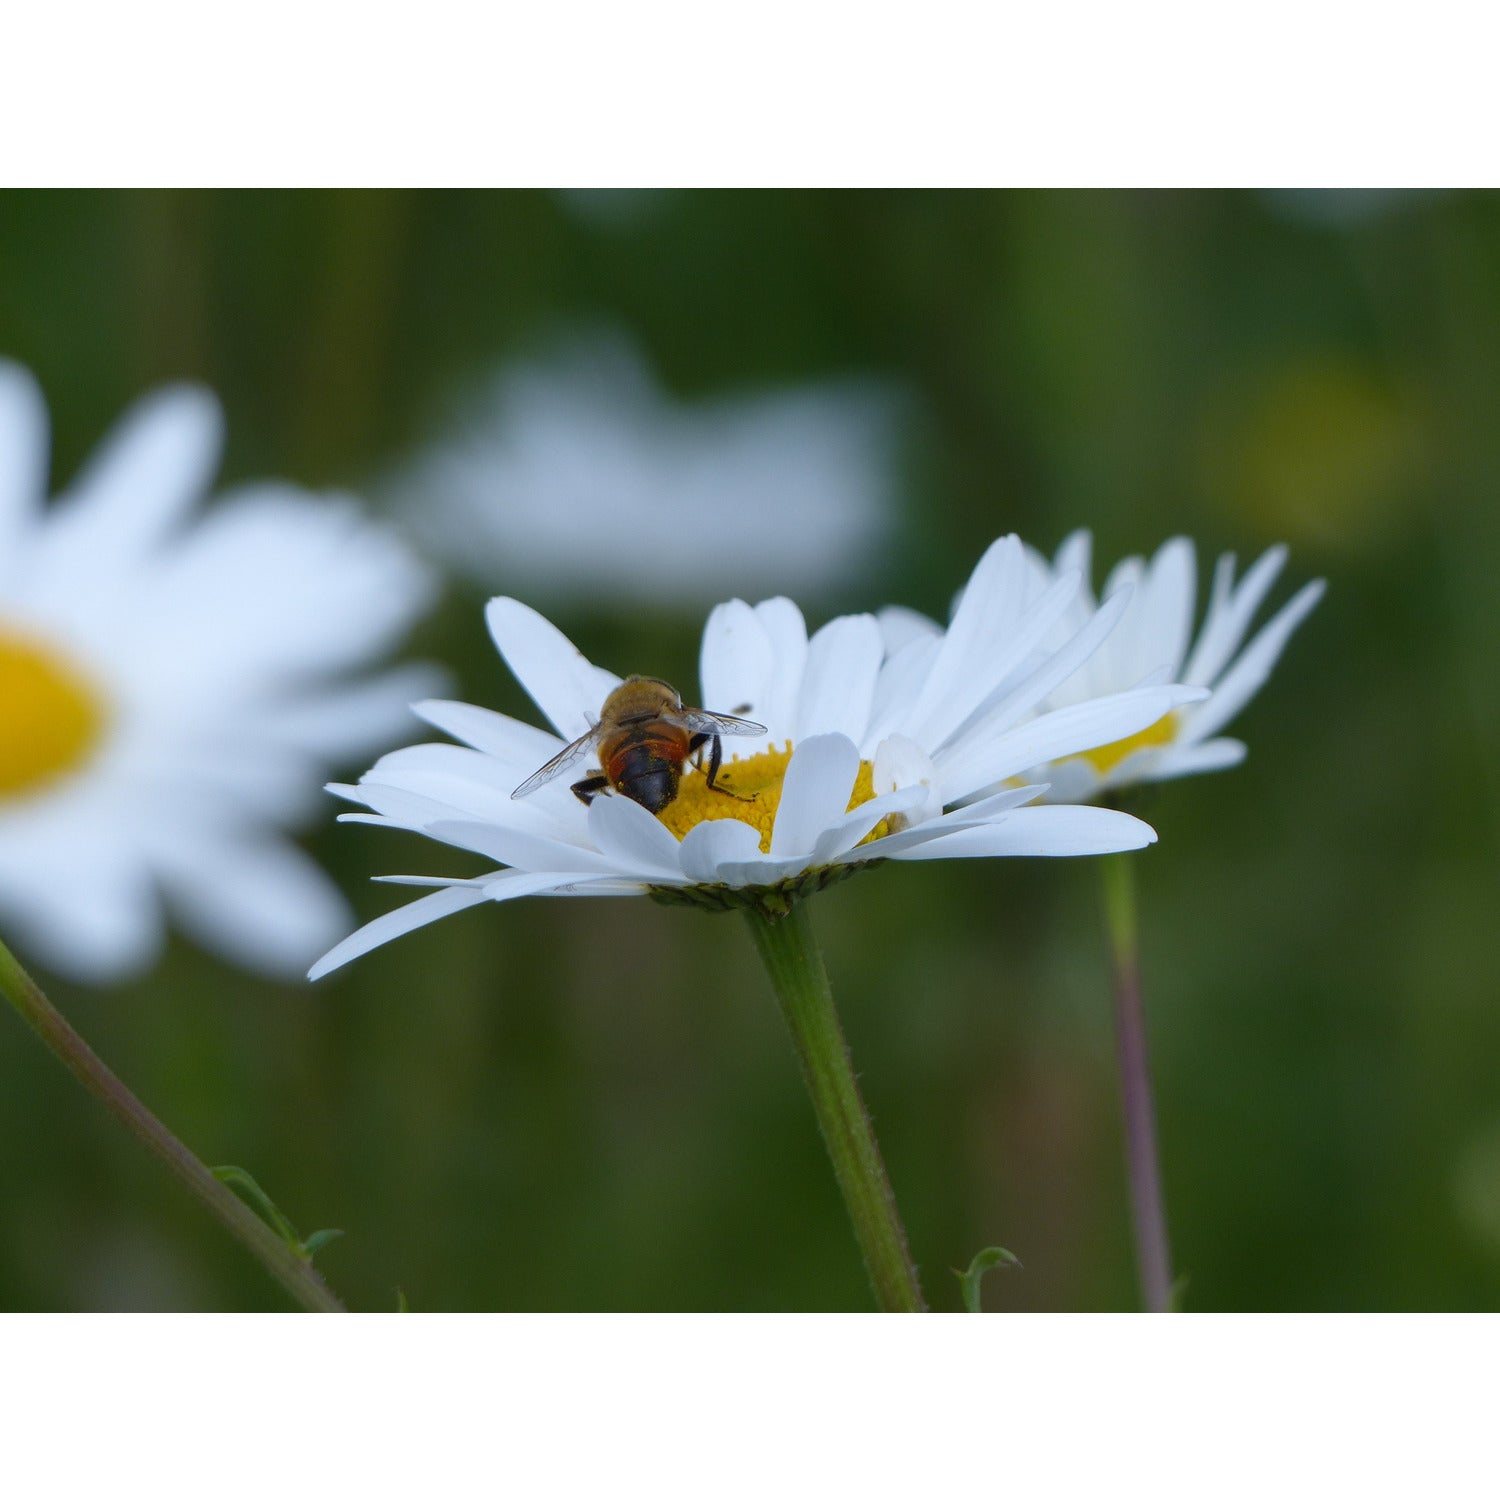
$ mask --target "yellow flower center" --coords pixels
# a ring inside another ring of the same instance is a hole
[[[28,795],[79,768],[99,746],[107,718],[102,699],[91,683],[70,661],[28,636],[0,628],[0,800]]]
[[[749,757],[723,763],[713,789],[708,788],[706,774],[692,766],[685,772],[676,798],[658,816],[679,841],[700,822],[729,818],[748,823],[759,832],[761,852],[769,854],[773,827],[780,801],[785,774],[793,752],[789,741],[783,749],[769,749]],[[872,762],[861,761],[847,810],[852,811],[874,797]],[[889,820],[883,818],[861,843],[867,843],[889,832]]]
[[[1076,758],[1089,762],[1101,776],[1108,774],[1128,756],[1137,750],[1171,744],[1177,736],[1179,715],[1173,710],[1145,729],[1125,738],[1080,753]]]

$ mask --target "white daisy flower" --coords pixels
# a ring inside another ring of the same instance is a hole
[[[599,334],[569,343],[540,361],[509,366],[495,378],[459,422],[391,482],[392,499],[434,556],[485,585],[499,576],[521,577],[544,598],[707,606],[733,588],[824,589],[859,575],[890,532],[899,407],[892,389],[869,381],[826,382],[684,404],[662,389],[639,350],[621,335]],[[712,517],[744,512],[758,517],[727,549]]]
[[[42,396],[27,371],[0,363],[0,929],[58,973],[93,983],[121,978],[148,965],[163,941],[162,895],[195,938],[247,966],[284,976],[296,973],[348,924],[347,907],[327,877],[279,831],[304,815],[331,763],[398,736],[410,697],[431,674],[410,669],[348,682],[341,678],[393,644],[428,598],[427,575],[391,536],[367,523],[351,497],[313,498],[283,483],[246,485],[195,523],[188,518],[212,479],[221,446],[221,413],[211,394],[188,386],[161,390],[134,407],[55,504],[47,507],[48,423]]]
[[[1048,706],[1055,708],[1151,682],[1176,681],[1213,690],[1207,701],[1179,708],[1138,733],[1033,769],[1031,774],[1050,781],[1049,802],[1083,802],[1123,787],[1234,767],[1245,757],[1244,743],[1218,735],[1262,687],[1294,631],[1324,595],[1324,580],[1308,582],[1244,645],[1253,618],[1286,562],[1287,548],[1277,545],[1263,554],[1236,585],[1234,555],[1218,558],[1206,614],[1195,641],[1192,628],[1196,609],[1195,551],[1189,539],[1177,536],[1163,544],[1149,562],[1139,557],[1124,558],[1109,575],[1102,594],[1107,601],[1119,590],[1131,591],[1117,627],[1077,673],[1049,695]],[[1045,589],[1056,576],[1077,572],[1086,580],[1060,628],[1067,629],[1094,608],[1089,579],[1092,541],[1087,531],[1077,531],[1064,540],[1052,564],[1033,552],[1033,590]]]
[[[1287,548],[1277,545],[1263,554],[1236,585],[1233,554],[1218,559],[1206,615],[1194,643],[1192,629],[1196,600],[1194,548],[1186,537],[1170,538],[1150,561],[1128,556],[1111,571],[1103,590],[1104,606],[1097,605],[1090,587],[1091,536],[1084,529],[1068,535],[1051,563],[1028,547],[1027,599],[1040,598],[1062,578],[1084,580],[1043,646],[1052,650],[1098,612],[1114,608],[1118,624],[1071,676],[1060,681],[1039,704],[1039,711],[1055,711],[1133,688],[1171,681],[1211,690],[1134,733],[1027,768],[1028,779],[1048,781],[1048,803],[1083,803],[1124,787],[1233,767],[1248,753],[1242,741],[1217,736],[1262,687],[1293,632],[1324,594],[1324,580],[1310,581],[1241,649],[1249,624],[1286,562]],[[879,615],[890,648],[915,640],[939,641],[944,629],[924,614],[894,606]]]
[[[786,598],[720,604],[707,620],[700,660],[700,701],[706,710],[753,719],[760,733],[724,736],[717,790],[704,770],[690,765],[660,815],[610,787],[583,806],[562,775],[521,798],[515,791],[572,741],[587,737],[621,677],[591,663],[545,618],[512,598],[493,599],[486,614],[494,641],[515,676],[551,724],[550,731],[462,702],[421,702],[417,713],[464,744],[426,744],[389,753],[355,786],[330,789],[371,810],[344,818],[413,830],[493,860],[501,867],[475,878],[389,877],[397,882],[440,889],[376,920],[333,949],[312,971],[315,978],[395,937],[465,907],[527,895],[653,895],[716,907],[757,904],[770,911],[871,861],[1011,855],[1080,855],[1140,848],[1156,838],[1146,823],[1107,808],[1034,806],[1038,785],[985,791],[1037,764],[1131,735],[1206,694],[1177,684],[1140,687],[1037,716],[1035,706],[1098,648],[1126,605],[1124,592],[1095,612],[1063,645],[1034,662],[1038,646],[1068,611],[1082,581],[1071,573],[1024,604],[1029,563],[1017,538],[994,544],[976,569],[948,632],[920,635],[888,655],[879,622],[870,615],[840,616],[809,637],[800,610]],[[600,765],[580,750],[574,776]]]

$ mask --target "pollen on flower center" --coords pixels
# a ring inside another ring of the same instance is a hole
[[[94,753],[102,738],[107,716],[104,703],[95,688],[69,660],[28,636],[0,628],[0,799],[25,796],[78,768]]]
[[[700,822],[729,818],[747,823],[759,831],[761,852],[769,854],[772,832],[781,797],[784,778],[792,756],[792,746],[788,741],[783,748],[766,750],[752,756],[725,762],[720,768],[715,789],[708,788],[706,773],[690,766],[682,778],[677,797],[658,816],[679,841]],[[872,763],[860,762],[847,810],[852,811],[874,797]],[[883,819],[862,842],[869,842],[889,832],[888,821]]]
[[[1101,776],[1108,774],[1128,756],[1137,750],[1170,744],[1176,739],[1180,720],[1179,714],[1173,710],[1155,723],[1133,735],[1080,753],[1076,758],[1088,761]]]

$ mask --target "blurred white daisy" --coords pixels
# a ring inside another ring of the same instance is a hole
[[[1317,228],[1354,230],[1427,207],[1445,192],[1440,188],[1400,189],[1386,188],[1311,189],[1307,188],[1267,188],[1259,191],[1260,200],[1273,216],[1286,222]]]
[[[667,206],[676,194],[675,190],[660,188],[565,188],[557,190],[555,195],[572,217],[588,228],[612,234],[629,232],[645,226]]]
[[[26,370],[0,363],[0,932],[59,973],[93,983],[121,978],[147,965],[161,947],[163,895],[185,928],[206,945],[258,970],[290,976],[348,925],[347,907],[329,880],[280,830],[305,816],[329,765],[399,736],[409,699],[432,675],[416,668],[350,681],[342,675],[368,663],[404,632],[429,595],[427,575],[392,536],[368,523],[351,497],[314,498],[283,483],[244,486],[196,522],[189,518],[213,477],[221,444],[221,411],[206,390],[184,387],[160,390],[131,410],[55,505],[47,506],[48,422],[41,394]]]
[[[545,598],[703,607],[732,590],[774,586],[821,590],[857,577],[889,535],[899,406],[891,389],[869,382],[826,383],[683,405],[661,390],[636,348],[620,336],[598,336],[566,346],[549,359],[504,370],[450,435],[438,440],[392,482],[393,496],[415,533],[443,562],[487,585],[503,575]],[[753,517],[726,535],[723,516]]]
[[[1179,536],[1164,543],[1150,561],[1130,556],[1116,565],[1103,586],[1104,599],[1129,591],[1119,624],[1079,671],[1052,691],[1047,705],[1057,708],[1146,683],[1176,681],[1213,690],[1206,702],[1181,706],[1140,732],[1030,770],[1032,775],[1050,781],[1049,802],[1083,802],[1122,787],[1233,767],[1246,756],[1244,743],[1218,735],[1262,687],[1291,636],[1324,594],[1323,579],[1307,583],[1244,645],[1252,619],[1287,561],[1285,546],[1269,548],[1235,583],[1235,557],[1227,553],[1218,559],[1204,622],[1193,638],[1197,591],[1195,551],[1190,540]],[[1081,574],[1085,582],[1058,629],[1069,629],[1096,607],[1090,586],[1091,537],[1079,530],[1065,539],[1052,563],[1032,552],[1033,591],[1045,590],[1057,576]]]
[[[511,598],[492,600],[486,618],[501,655],[552,726],[550,731],[462,702],[424,702],[416,712],[464,744],[426,744],[389,753],[355,786],[330,789],[371,810],[345,818],[410,829],[493,860],[502,867],[475,878],[389,877],[440,889],[373,922],[336,947],[313,969],[314,978],[401,934],[462,908],[529,895],[653,895],[711,905],[776,905],[870,861],[1011,855],[1082,855],[1140,848],[1156,838],[1149,826],[1118,811],[1086,807],[1033,806],[1039,786],[983,792],[1033,765],[1131,735],[1205,693],[1173,684],[1137,688],[1039,715],[1034,707],[1096,649],[1126,605],[1124,592],[1095,612],[1060,647],[1035,661],[1038,646],[1066,613],[1082,582],[1077,574],[1061,578],[1024,605],[1029,561],[1013,536],[994,544],[977,567],[948,632],[917,637],[889,654],[874,616],[840,616],[808,638],[801,612],[786,598],[720,604],[706,623],[700,662],[702,707],[756,720],[764,733],[721,739],[725,759],[716,791],[701,768],[688,767],[676,796],[658,815],[615,789],[602,791],[585,808],[561,777],[518,799],[516,790],[570,742],[587,735],[620,677],[590,663],[540,614]]]

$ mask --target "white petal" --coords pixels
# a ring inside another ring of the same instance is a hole
[[[976,720],[948,747],[949,753],[960,753],[976,739],[991,738],[1007,730],[1057,688],[1068,681],[1093,654],[1119,624],[1130,603],[1133,592],[1128,587],[1117,590],[1099,606],[1069,640],[994,703],[986,705]]]
[[[1082,804],[1094,801],[1104,786],[1104,779],[1088,760],[1076,756],[1048,763],[1046,773],[1050,784],[1045,801],[1054,804]]]
[[[442,674],[425,664],[399,667],[370,679],[332,686],[263,708],[258,716],[257,730],[276,743],[311,754],[331,762],[339,762],[402,738],[409,738],[412,728],[412,704],[439,683]]]
[[[945,819],[961,819],[965,821],[980,819],[991,820],[1000,813],[1043,799],[1050,788],[1050,783],[1039,782],[1013,787],[1008,786],[961,803],[943,815]]]
[[[1073,604],[1081,580],[1078,574],[1072,572],[1057,580],[1006,630],[1004,638],[970,663],[970,683],[948,703],[941,705],[911,734],[936,752],[948,741],[965,736],[977,724],[992,725],[1003,716],[995,712],[995,704],[1003,704],[1005,716],[1017,717],[1020,700],[1019,689],[1011,686],[1020,672]],[[1022,679],[1021,687],[1034,692],[1038,674],[1034,672]]]
[[[1236,558],[1233,553],[1220,554],[1216,562],[1203,623],[1199,630],[1196,643],[1183,672],[1184,680],[1197,685],[1208,685],[1210,677],[1201,670],[1205,662],[1212,666],[1215,675],[1239,638],[1224,648],[1219,644],[1226,625],[1225,615],[1233,600]],[[1216,666],[1213,659],[1222,649],[1223,655]]]
[[[878,611],[876,616],[884,639],[887,654],[892,655],[913,640],[941,637],[942,628],[938,623],[920,612],[901,606],[888,606]]]
[[[468,887],[454,887],[435,892],[375,919],[332,948],[309,970],[308,979],[316,981],[337,968],[383,944],[448,915],[482,903],[488,899],[485,890]]]
[[[27,955],[34,953],[47,969],[80,983],[105,984],[124,980],[145,970],[159,954],[164,936],[160,902],[147,871],[122,847],[92,851],[90,860],[70,862],[64,872],[40,867],[29,881],[18,886],[7,877],[3,894],[6,932]]]
[[[943,756],[937,760],[945,802],[951,803],[966,795],[1058,759],[1121,740],[1150,727],[1181,704],[1201,701],[1205,691],[1172,685],[1110,695],[1046,713],[988,741],[969,742],[951,761]]]
[[[680,844],[670,831],[647,809],[630,798],[610,793],[595,797],[588,810],[589,832],[602,856],[612,864],[616,873],[681,878]]]
[[[542,872],[538,873],[503,870],[481,881],[483,892],[488,900],[498,903],[538,894],[637,894],[642,888],[638,883],[620,881],[612,877],[589,877],[581,879],[575,875],[558,872]]]
[[[1128,587],[1134,595],[1139,592],[1144,577],[1146,565],[1142,557],[1133,555],[1121,559],[1110,572],[1105,581],[1100,594],[1101,599],[1107,598],[1119,589]]]
[[[1268,549],[1248,571],[1237,589],[1228,591],[1233,575],[1234,559],[1231,554],[1221,557],[1216,568],[1213,594],[1205,622],[1184,673],[1184,680],[1195,685],[1211,685],[1235,653],[1256,611],[1274,583],[1287,558],[1287,547],[1279,545]]]
[[[772,835],[771,854],[773,858],[805,858],[811,851],[818,836],[846,813],[859,765],[859,753],[844,735],[830,734],[807,739],[797,745],[787,769]]]
[[[937,818],[887,835],[870,845],[851,850],[832,862],[841,864],[895,855],[899,851],[941,838],[961,829],[989,826],[1004,812],[1031,802],[1046,791],[1046,785],[1032,785],[1016,788],[1010,788],[944,814]]]
[[[1003,815],[989,826],[959,830],[909,849],[894,851],[893,858],[915,860],[955,857],[1042,856],[1075,856],[1111,853],[1142,848],[1156,841],[1155,831],[1139,819],[1111,809],[1069,806],[1022,807]]]
[[[910,786],[871,799],[845,815],[817,838],[808,862],[810,867],[815,868],[831,862],[857,845],[868,836],[882,819],[895,815],[904,815],[920,804],[928,793],[922,786]]]
[[[1167,680],[1178,680],[1192,629],[1196,597],[1196,570],[1193,544],[1183,536],[1167,540],[1156,552],[1136,603],[1137,660],[1133,665],[1137,677],[1157,669],[1165,669]]]
[[[700,651],[700,684],[703,700],[699,706],[714,712],[737,714],[770,725],[767,717],[774,666],[771,644],[762,621],[748,604],[738,598],[715,606],[706,623]],[[725,742],[730,755],[734,753],[735,741]]]
[[[401,787],[367,779],[354,788],[330,784],[325,789],[335,795],[371,808],[371,813],[340,813],[338,822],[385,824],[424,833],[435,823],[441,821],[462,821],[473,813],[469,809]]]
[[[285,978],[296,977],[349,926],[350,912],[340,893],[320,867],[290,842],[242,838],[227,833],[173,841],[171,850],[158,850],[158,869],[173,910],[186,930],[206,947],[254,971]]]
[[[902,735],[890,735],[877,746],[872,767],[872,784],[876,793],[880,794],[904,787],[921,786],[926,794],[922,802],[916,804],[907,812],[908,821],[913,824],[926,821],[940,814],[943,808],[937,772],[928,753],[914,741]]]
[[[754,860],[759,852],[759,833],[754,827],[737,819],[727,818],[702,822],[689,831],[680,846],[680,860],[683,874],[690,884],[708,884],[723,883],[719,868],[726,863],[743,864]]]
[[[573,880],[563,885],[557,885],[535,892],[560,897],[607,897],[636,896],[648,893],[653,886],[683,883],[679,881],[672,882],[656,881],[647,882],[614,877]],[[511,899],[514,893],[506,892],[495,899]]]
[[[1054,557],[1053,571],[1056,575],[1075,570],[1081,574],[1083,591],[1088,594],[1088,600],[1092,603],[1091,585],[1092,573],[1091,549],[1092,545],[1091,533],[1086,529],[1079,529],[1068,535],[1060,545]]]
[[[928,674],[909,711],[896,724],[900,731],[932,749],[995,687],[999,676],[981,677],[1023,608],[1026,561],[1020,540],[1011,534],[991,544],[972,574]]]
[[[501,596],[488,602],[486,618],[494,642],[519,683],[550,721],[564,741],[571,741],[585,734],[597,719],[599,708],[622,679],[604,669],[592,665],[566,636],[536,611],[514,599]]]
[[[321,675],[360,665],[395,644],[432,596],[434,581],[392,529],[371,523],[361,504],[349,496],[314,496],[285,483],[262,483],[237,490],[157,553],[149,581],[153,608],[143,611],[124,600],[123,618],[111,628],[123,635],[118,651],[127,667],[149,660],[151,685],[163,702],[241,703],[269,691],[300,690]],[[117,580],[113,574],[100,584],[105,596]]]
[[[805,621],[796,605],[782,596],[763,601],[755,606],[755,613],[765,632],[771,653],[772,667],[767,701],[747,716],[767,725],[772,743],[780,744],[787,740],[798,741],[804,734],[797,724],[797,710],[808,649]],[[720,712],[735,712],[716,705],[702,705]]]
[[[1214,734],[1230,722],[1263,685],[1295,629],[1322,598],[1325,588],[1324,580],[1315,580],[1304,587],[1267,623],[1217,682],[1211,699],[1184,724],[1184,735],[1189,743],[1196,743]]]
[[[808,868],[807,856],[780,858],[769,856],[760,856],[740,864],[729,861],[721,863],[718,870],[719,882],[734,888],[749,888],[773,886],[802,875]]]
[[[597,851],[551,838],[532,831],[475,820],[444,820],[432,823],[423,830],[428,836],[483,855],[500,863],[534,873],[553,872],[619,874],[616,864]]]
[[[1217,738],[1201,744],[1178,744],[1162,750],[1151,768],[1149,780],[1160,780],[1227,769],[1239,765],[1244,759],[1248,749],[1241,741],[1225,738]]]
[[[509,764],[499,757],[458,745],[429,744],[406,747],[382,757],[360,782],[384,783],[448,802],[457,808],[513,826],[528,827],[542,825],[562,832],[581,825],[582,809],[562,779],[521,800],[512,795],[524,776],[536,768],[531,759],[512,757]]]
[[[390,818],[374,813],[346,813],[337,816],[336,821],[341,824],[362,825],[381,827],[394,827],[425,832],[425,826],[422,822],[410,823],[401,818]]]
[[[929,676],[942,644],[942,636],[936,635],[915,638],[886,659],[879,672],[873,697],[869,726],[861,746],[867,751],[898,730],[898,726],[906,721],[912,704],[923,683]]]
[[[47,409],[40,390],[30,373],[19,365],[0,360],[0,577],[16,562],[23,537],[42,512],[47,483],[49,436]]]
[[[538,727],[486,708],[459,701],[429,699],[413,703],[413,712],[421,719],[459,740],[508,764],[540,766],[562,749],[564,744],[558,737]]]
[[[486,740],[487,748],[477,751],[458,746],[415,746],[382,758],[364,780],[381,780],[447,801],[454,807],[516,827],[534,829],[576,843],[587,842],[584,809],[570,790],[577,773],[565,774],[522,799],[514,799],[514,791],[563,748],[563,742],[547,732],[497,714],[489,716],[484,733],[471,724],[462,724],[450,713],[426,715],[456,733],[462,727]],[[442,705],[455,710],[469,705]]]
[[[806,663],[796,715],[797,734],[800,740],[831,731],[844,734],[856,745],[861,743],[868,727],[875,686],[884,652],[880,626],[872,615],[839,616],[822,627],[808,643]]]
[[[54,508],[48,524],[45,548],[48,571],[75,564],[89,575],[132,565],[160,542],[205,494],[218,462],[223,436],[223,419],[217,400],[205,389],[187,386],[164,388],[141,400],[122,418]]]

